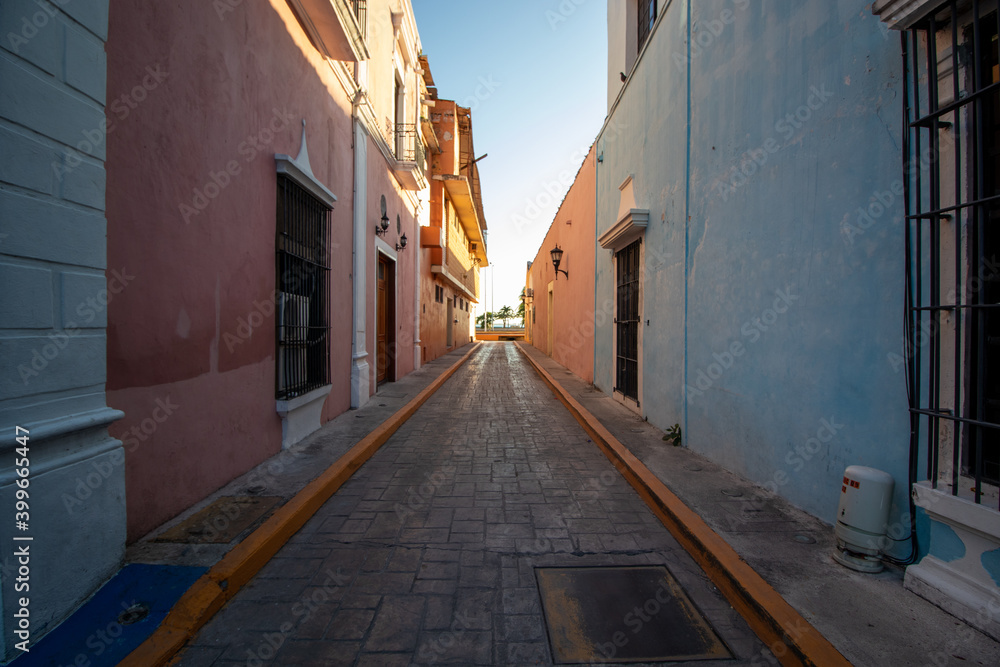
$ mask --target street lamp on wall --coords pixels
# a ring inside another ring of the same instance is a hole
[[[407,238],[405,232],[400,238],[398,243],[396,245],[396,250],[397,252],[401,251],[405,249],[407,244]]]
[[[383,212],[383,214],[380,220],[380,225],[376,225],[375,230],[376,235],[381,236],[385,235],[389,227],[389,218],[387,214]]]
[[[568,278],[568,272],[559,268],[564,252],[557,244],[550,252],[552,262],[556,272],[556,281],[558,278],[558,273],[561,272]]]

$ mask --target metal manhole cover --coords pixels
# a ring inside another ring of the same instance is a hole
[[[535,568],[549,640],[555,664],[585,664],[714,659],[731,659],[731,654],[707,621],[666,568],[661,566]]]
[[[272,510],[283,502],[283,498],[272,496],[227,496],[221,497],[192,516],[153,539],[154,542],[186,543],[190,544],[203,543],[229,543],[245,530],[268,515]]]

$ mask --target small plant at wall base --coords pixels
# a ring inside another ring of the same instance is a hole
[[[663,440],[669,442],[675,446],[680,446],[682,443],[682,433],[680,425],[676,423],[668,429],[663,437]]]

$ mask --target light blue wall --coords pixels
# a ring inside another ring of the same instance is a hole
[[[853,463],[889,471],[896,481],[895,504],[905,513],[907,505],[908,416],[903,371],[892,367],[887,356],[901,352],[903,329],[903,241],[901,184],[901,66],[898,34],[883,30],[864,0],[814,0],[792,3],[767,0],[675,0],[667,6],[599,140],[597,235],[615,222],[619,184],[633,172],[637,206],[651,211],[646,246],[642,411],[656,426],[683,425],[685,445],[778,492],[800,507],[830,522],[834,521],[843,469]],[[595,383],[607,392],[613,387],[612,329],[608,324],[595,334]],[[614,293],[611,253],[597,249],[597,303]],[[659,270],[650,268],[651,248],[671,256]],[[858,210],[870,208],[871,219],[858,219]],[[689,54],[686,39],[689,28],[694,46]]]

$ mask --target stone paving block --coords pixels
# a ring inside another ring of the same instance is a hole
[[[264,602],[281,601],[297,602],[310,581],[305,579],[281,579],[255,578],[240,590],[240,600],[245,601],[260,601]]]
[[[457,579],[421,579],[415,581],[412,588],[413,594],[453,595],[457,589],[458,583]]]
[[[445,528],[417,529],[403,529],[398,537],[400,544],[414,544],[419,545],[428,544],[445,543],[449,541],[449,530]]]
[[[486,632],[459,630],[454,632],[448,631],[421,644],[416,656],[416,663],[424,665],[492,665],[492,632]]]
[[[500,568],[497,566],[489,566],[484,565],[478,566],[462,567],[459,582],[459,586],[466,587],[495,588],[500,576]]]
[[[183,667],[209,667],[213,665],[217,665],[220,658],[224,653],[223,649],[193,646],[184,651]]]
[[[296,624],[292,634],[296,639],[322,639],[326,635],[332,619],[340,606],[338,602],[315,604],[309,602],[293,608],[293,614],[296,618]]]
[[[327,638],[335,640],[362,640],[371,626],[375,616],[375,609],[343,609],[328,619]]]
[[[361,568],[361,572],[378,572],[384,570],[392,552],[391,548],[386,547],[382,548],[369,548],[365,550],[365,561]]]
[[[359,575],[351,585],[353,590],[363,594],[376,595],[384,595],[410,592],[414,581],[414,573],[391,573],[381,572],[379,573],[364,573]]]
[[[456,562],[437,562],[429,561],[421,564],[416,574],[416,579],[454,579],[458,577],[460,564]]]
[[[406,652],[402,653],[370,653],[362,654],[358,660],[357,667],[409,667],[411,664],[411,653]]]
[[[507,644],[505,653],[502,664],[515,665],[544,665],[551,664],[551,660],[547,644],[539,642],[533,643],[513,643]]]
[[[532,615],[508,615],[504,617],[504,641],[511,643],[525,642],[546,641],[546,634],[543,616],[531,614]]]
[[[294,579],[298,578],[311,579],[323,564],[325,559],[321,558],[300,558],[290,557],[288,558],[274,558],[260,570],[257,576],[261,578],[287,578]]]
[[[426,598],[426,606],[423,626],[425,630],[442,630],[450,628],[454,621],[454,613],[455,601],[453,595],[428,595]]]
[[[424,613],[425,599],[421,596],[385,596],[375,617],[374,624],[365,643],[366,649],[385,651],[412,651],[416,648],[418,635]]]
[[[386,569],[391,572],[416,572],[418,568],[424,552],[418,548],[411,548],[395,547],[393,551]]]
[[[275,664],[294,665],[305,667],[347,667],[354,664],[359,645],[353,643],[349,643],[309,640],[289,640],[282,646],[275,660]]]
[[[526,588],[504,589],[502,593],[502,607],[505,614],[541,614],[541,609],[537,589],[534,587]]]

